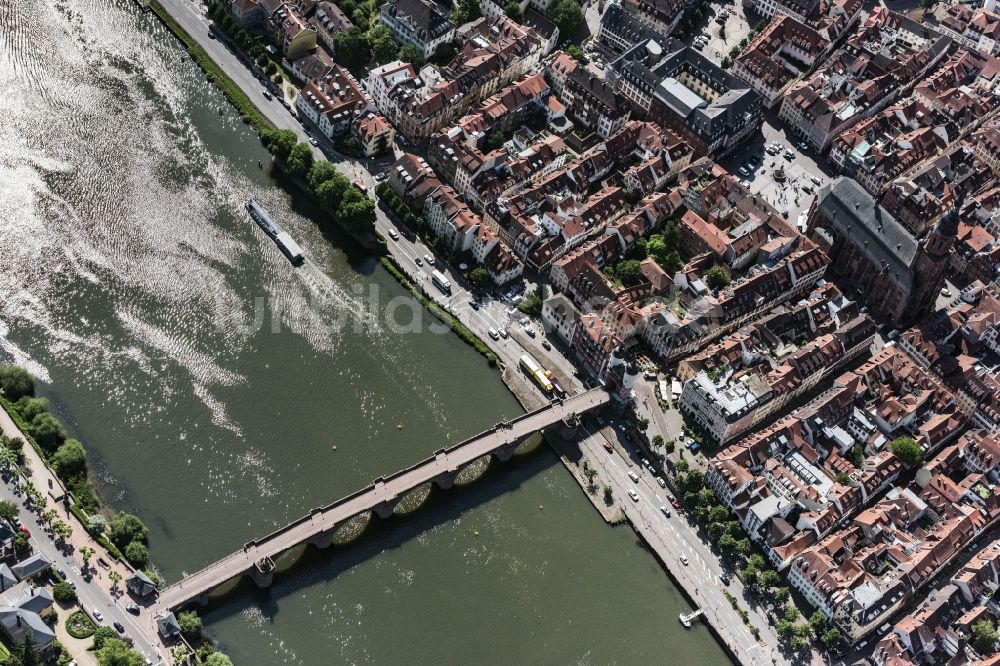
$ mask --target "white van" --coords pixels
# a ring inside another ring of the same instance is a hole
[[[632,471],[631,470],[628,474],[629,478],[635,483],[639,483],[639,477]]]
[[[499,340],[499,335],[498,331],[492,328],[491,327],[488,331],[489,336],[494,340]]]

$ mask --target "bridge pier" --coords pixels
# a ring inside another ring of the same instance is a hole
[[[458,470],[452,472],[450,471],[442,474],[434,478],[432,482],[441,490],[450,490],[453,486],[458,475]]]
[[[307,541],[318,549],[322,550],[328,548],[332,545],[334,531],[329,531],[327,532],[321,532],[316,534]]]
[[[249,574],[256,585],[260,588],[266,588],[270,587],[273,581],[273,577],[275,566],[273,560],[269,557],[265,557],[256,561],[254,567],[250,569]]]
[[[517,440],[495,450],[494,454],[497,460],[501,462],[505,462],[509,461],[513,454],[520,444],[521,440]]]
[[[382,519],[387,519],[393,516],[397,505],[400,499],[401,498],[393,498],[393,499],[385,501],[375,506],[373,510],[378,517]]]
[[[555,427],[556,433],[562,438],[567,441],[571,441],[576,439],[581,424],[581,420],[577,414],[573,413],[562,419]]]

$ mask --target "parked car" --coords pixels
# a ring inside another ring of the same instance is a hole
[[[669,518],[671,515],[670,509],[665,505],[661,505],[660,510],[665,516]]]
[[[263,90],[262,93],[266,100],[271,100],[273,99],[273,95],[267,90]]]
[[[661,488],[666,488],[666,484],[665,480],[661,477],[657,476],[655,477],[656,481]]]
[[[97,609],[92,609],[91,614],[94,619],[99,623],[103,623],[103,615],[101,611]]]
[[[123,624],[119,621],[115,621],[114,620],[113,625],[115,629],[118,633],[123,634],[125,633],[125,629]]]
[[[137,603],[132,602],[127,604],[125,608],[130,613],[137,615],[140,613],[140,608]]]
[[[628,474],[629,478],[635,483],[639,483],[639,477],[633,471],[629,471]]]
[[[352,185],[363,193],[367,195],[368,189],[366,185],[362,181],[358,180],[353,180]]]
[[[318,140],[314,137],[310,136],[309,139],[309,143],[314,147],[318,146]]]
[[[681,563],[686,566],[690,563],[688,559],[685,555],[681,555],[679,559],[680,559]]]
[[[639,502],[640,497],[639,496],[639,495],[634,489],[630,489],[628,492],[629,497],[634,501],[632,502]]]
[[[547,341],[542,341],[542,346],[545,350],[549,351],[552,349],[551,344]]]
[[[399,235],[396,231],[396,230],[391,228],[388,230],[388,234],[391,239],[395,241],[399,241]]]
[[[672,505],[674,509],[679,510],[681,509],[681,506],[679,502],[676,498],[672,497],[670,500],[671,507]]]
[[[428,265],[433,266],[435,265],[435,261],[434,257],[428,254],[424,256],[424,260],[426,261]]]
[[[506,329],[499,329],[499,333],[501,337],[501,338],[506,339],[510,336],[509,335]]]

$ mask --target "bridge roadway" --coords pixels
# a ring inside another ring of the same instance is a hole
[[[428,483],[434,483],[445,489],[450,488],[459,470],[483,456],[494,454],[502,461],[508,459],[523,439],[574,414],[578,415],[606,404],[611,397],[604,389],[598,388],[561,400],[555,400],[545,407],[500,424],[489,430],[454,446],[437,451],[433,456],[388,477],[381,477],[368,486],[323,508],[315,509],[309,514],[262,538],[245,544],[243,548],[220,559],[162,591],[150,610],[152,615],[194,602],[205,602],[211,590],[235,577],[249,574],[261,587],[270,585],[272,572],[268,567],[260,568],[259,562],[275,559],[284,552],[303,543],[313,543],[321,548],[330,545],[334,531],[356,516],[370,512],[383,517],[391,516],[397,503],[410,491]]]

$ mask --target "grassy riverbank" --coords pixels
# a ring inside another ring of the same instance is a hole
[[[102,504],[90,481],[86,451],[82,443],[72,438],[52,412],[46,399],[35,397],[34,381],[26,371],[15,366],[0,366],[0,405],[21,432],[20,442],[4,437],[3,442],[3,457],[11,461],[23,459],[22,447],[26,442],[73,500],[70,510],[84,529],[114,557],[144,571],[156,582],[159,576],[149,566],[146,543],[148,531],[138,518],[126,513],[118,514],[109,522],[103,514],[110,513]],[[46,492],[36,488],[29,482],[26,491],[30,501],[41,510],[47,507]],[[10,377],[16,377],[19,382],[16,386]],[[16,397],[17,401],[11,401],[7,396]],[[21,475],[27,477],[22,470],[18,470]]]
[[[209,55],[170,15],[156,0],[151,0],[150,7],[165,25],[186,47],[188,53],[198,66],[219,89],[236,109],[244,121],[250,125],[259,133],[276,129],[275,125],[261,113],[245,93],[218,65]]]
[[[425,295],[413,284],[391,256],[384,255],[379,258],[382,265],[398,282],[412,293],[428,311],[450,327],[456,335],[483,355],[491,367],[499,367],[500,363],[499,357],[474,333],[456,318],[435,303]]]

